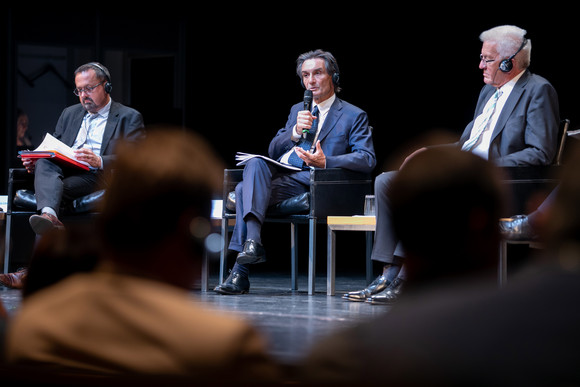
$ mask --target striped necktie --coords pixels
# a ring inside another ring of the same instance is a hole
[[[488,126],[491,118],[495,110],[496,105],[499,98],[501,94],[499,88],[494,94],[482,114],[482,118],[478,126],[475,131],[473,131],[469,139],[462,145],[462,150],[467,151],[471,150],[476,144],[479,140],[481,136],[484,131]]]

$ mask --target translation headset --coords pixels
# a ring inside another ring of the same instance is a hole
[[[512,55],[508,58],[501,61],[499,66],[499,70],[503,72],[507,72],[511,71],[513,67],[513,63],[512,61],[515,56],[522,50],[527,43],[529,41],[525,38],[524,38],[518,50]]]
[[[104,86],[104,89],[107,94],[110,94],[112,90],[112,87],[110,75],[109,71],[103,66],[100,64],[96,62],[90,62],[92,63],[88,63],[88,65],[97,69],[105,76],[106,80],[106,82]]]

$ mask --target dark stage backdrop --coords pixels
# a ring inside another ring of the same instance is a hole
[[[533,45],[531,71],[545,77],[552,82],[559,94],[562,118],[571,118],[572,127],[580,126],[578,85],[580,78],[575,67],[580,54],[573,44],[580,36],[568,9],[525,9],[502,16],[471,14],[465,11],[451,12],[442,6],[429,10],[421,9],[405,12],[391,12],[344,10],[339,16],[327,21],[333,24],[326,28],[314,27],[325,18],[319,15],[311,21],[306,15],[293,21],[284,22],[281,16],[247,20],[241,18],[207,27],[193,27],[188,36],[188,61],[195,70],[188,78],[188,96],[197,102],[188,106],[193,110],[186,113],[188,126],[202,131],[216,144],[227,163],[233,166],[235,151],[265,153],[271,138],[285,123],[290,106],[302,99],[303,91],[295,71],[295,60],[300,53],[317,48],[328,50],[334,54],[340,67],[342,91],[338,96],[367,111],[372,125],[379,164],[376,173],[380,172],[384,164],[411,142],[432,130],[445,130],[458,137],[472,117],[479,91],[483,85],[482,72],[478,69],[481,45],[478,36],[484,30],[499,24],[514,24],[526,29]]]
[[[142,110],[147,124],[167,123],[180,125],[202,133],[216,149],[229,167],[235,166],[234,156],[237,151],[266,153],[269,141],[285,123],[291,105],[302,100],[303,91],[295,71],[295,61],[300,53],[318,48],[331,51],[339,63],[343,90],[338,96],[366,110],[373,128],[378,164],[375,174],[379,174],[390,160],[399,160],[417,139],[434,130],[444,130],[456,139],[470,120],[483,82],[478,60],[481,46],[478,36],[484,30],[500,24],[514,24],[526,29],[533,45],[531,71],[551,80],[559,95],[561,118],[570,118],[573,129],[580,126],[577,62],[580,56],[576,43],[580,35],[575,23],[577,16],[570,7],[551,3],[540,8],[526,6],[510,9],[504,5],[496,5],[489,9],[451,5],[439,2],[429,7],[413,4],[393,8],[358,4],[339,5],[279,4],[275,7],[198,7],[193,13],[177,8],[157,6],[155,11],[117,12],[96,8],[90,12],[73,10],[33,10],[10,7],[1,17],[0,46],[0,120],[3,130],[0,194],[5,194],[8,163],[15,151],[10,130],[15,122],[16,87],[19,77],[15,55],[21,45],[36,47],[58,47],[65,50],[67,72],[63,75],[72,83],[72,70],[82,62],[113,57],[115,99]],[[63,107],[76,101],[67,88],[68,98],[51,112],[57,119]],[[48,102],[54,89],[42,90]],[[359,246],[365,245],[361,235]],[[323,238],[318,245],[325,247]]]

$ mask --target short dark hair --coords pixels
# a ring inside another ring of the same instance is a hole
[[[297,64],[296,71],[299,78],[302,79],[302,65],[306,60],[319,58],[325,60],[325,67],[328,74],[332,77],[336,74],[340,74],[337,62],[333,55],[329,52],[319,49],[307,52],[300,55],[297,59]],[[341,87],[336,83],[334,83],[335,93],[341,92]]]
[[[98,79],[104,81],[111,82],[111,78],[109,70],[103,65],[97,62],[90,62],[80,66],[75,70],[74,74],[75,76],[78,74],[91,69],[94,70]]]

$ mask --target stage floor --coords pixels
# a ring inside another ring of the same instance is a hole
[[[234,296],[221,295],[212,291],[204,292],[197,290],[191,290],[192,300],[199,300],[215,308],[233,312],[248,320],[258,328],[268,340],[272,356],[284,363],[293,364],[300,361],[312,345],[324,336],[368,318],[389,312],[389,306],[374,305],[343,300],[340,296],[345,292],[364,288],[366,284],[364,276],[336,276],[336,296],[326,296],[326,277],[317,275],[315,294],[310,297],[307,293],[307,275],[299,275],[299,290],[291,291],[290,274],[257,273],[250,276],[251,286],[249,294]],[[21,299],[19,291],[0,287],[0,298],[10,314],[17,312]],[[217,276],[211,276],[210,281],[210,290],[217,284]]]

